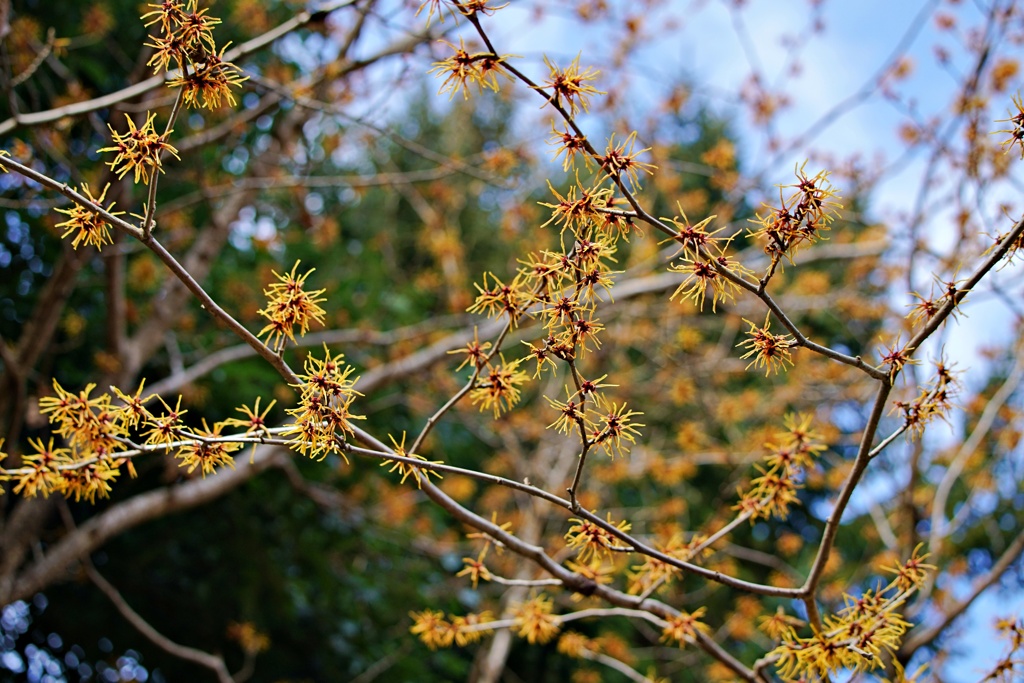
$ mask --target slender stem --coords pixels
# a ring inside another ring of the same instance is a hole
[[[775,587],[746,581],[684,561],[661,552],[620,529],[584,508],[574,512],[632,547],[638,552],[685,571],[733,588],[756,594],[776,597],[797,598],[801,596],[801,589]]]
[[[97,214],[117,229],[130,236],[141,239],[143,234],[141,229],[112,213],[99,204],[93,202],[67,185],[59,182],[22,164],[9,156],[0,157],[0,169],[12,169],[23,176],[60,193],[67,197],[77,204]]]
[[[582,391],[582,381],[574,360],[568,362],[577,392],[581,397],[579,410],[580,414],[576,421],[580,434],[582,448],[579,456],[572,483],[567,490],[569,495],[573,511],[578,512],[580,507],[577,497],[578,489],[586,460],[591,444],[586,435],[586,426],[584,417],[586,408],[586,398]]]
[[[365,448],[346,443],[345,450],[352,454],[403,463],[419,469],[460,475],[513,489],[537,497],[567,510],[571,510],[571,505],[569,501],[530,484],[479,471],[462,468],[442,463],[401,456],[386,447],[380,448]]]
[[[90,560],[86,559],[83,563],[87,576],[113,604],[120,614],[142,635],[163,651],[177,658],[202,666],[214,672],[220,683],[235,683],[222,657],[201,650],[176,643],[159,632],[131,607],[115,587],[108,582],[95,568]]]
[[[147,204],[144,212],[143,235],[143,239],[149,239],[155,222],[156,196],[158,182],[160,175],[160,161],[164,151],[162,148],[157,156],[155,169],[148,190]],[[184,88],[180,88],[171,111],[163,136],[164,140],[170,135],[180,111],[184,97]]]
[[[511,317],[498,336],[489,354],[475,363],[473,372],[466,384],[429,418],[409,449],[408,453],[417,453],[426,438],[439,420],[467,394],[473,389],[484,366],[500,352],[501,347],[512,327]]]
[[[943,303],[936,312],[906,345],[905,352],[912,355],[926,339],[930,337],[949,316],[953,314],[959,304],[987,273],[997,266],[1020,239],[1024,231],[1024,219],[1020,219],[1010,231],[991,251],[986,259],[968,279],[964,281],[953,296],[944,297]]]
[[[201,303],[204,309],[222,322],[274,368],[291,386],[300,386],[302,382],[286,363],[283,358],[275,353],[225,310],[221,308],[192,276],[163,246],[156,238],[151,235],[141,240],[193,294]]]
[[[892,386],[887,380],[880,384],[868,422],[863,431],[858,451],[850,472],[826,522],[816,556],[804,585],[799,591],[800,596],[812,603],[835,540],[843,513],[871,458],[871,446],[884,411]],[[809,613],[812,608],[808,605]]]

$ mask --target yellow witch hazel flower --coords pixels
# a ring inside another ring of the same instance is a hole
[[[559,107],[566,109],[571,116],[575,116],[580,110],[589,112],[589,98],[594,95],[602,95],[607,93],[598,90],[588,82],[596,80],[600,72],[591,67],[581,68],[579,64],[580,54],[569,65],[562,70],[545,56],[544,60],[550,71],[548,79],[543,86],[536,86],[540,89],[551,88],[551,94],[548,101]]]
[[[501,364],[489,365],[470,393],[470,400],[475,405],[479,404],[481,411],[489,408],[493,410],[495,418],[508,411],[518,403],[521,397],[521,391],[520,386],[529,380],[529,376],[517,368],[523,359],[507,362],[503,358]]]
[[[380,463],[381,468],[390,466],[389,472],[398,472],[401,476],[401,484],[405,483],[408,478],[412,476],[418,488],[422,488],[423,479],[428,479],[430,474],[440,479],[444,478],[441,474],[433,470],[421,468],[402,461],[392,460],[385,460]],[[389,434],[389,438],[392,442],[395,455],[425,462],[429,462],[426,458],[418,454],[407,452],[405,443],[406,435],[404,431],[400,442]],[[434,464],[440,464],[441,461],[433,461]]]
[[[553,614],[553,601],[541,593],[530,600],[515,606],[513,610],[516,634],[525,639],[531,644],[543,644],[549,641],[557,635],[560,629],[560,620],[558,616]]]
[[[500,56],[489,52],[471,53],[467,51],[464,41],[461,37],[458,46],[444,40],[439,41],[452,48],[453,54],[446,59],[436,62],[429,72],[445,77],[438,94],[449,93],[449,100],[461,91],[464,99],[468,99],[470,85],[474,83],[481,94],[485,88],[497,92],[499,89],[498,74],[510,79],[512,77],[502,68],[509,55]]]
[[[326,312],[319,304],[327,300],[319,296],[324,293],[324,289],[308,291],[304,288],[306,279],[316,270],[312,269],[301,275],[296,274],[301,261],[296,261],[291,271],[284,275],[273,272],[279,281],[270,285],[263,293],[269,298],[267,307],[257,312],[270,321],[259,333],[259,337],[267,336],[266,344],[278,352],[282,350],[285,339],[295,341],[294,333],[297,328],[301,337],[307,332],[311,323],[316,322],[323,326]]]
[[[227,44],[218,51],[212,29],[221,23],[221,19],[208,15],[208,9],[199,10],[197,0],[191,0],[186,4],[172,0],[168,0],[157,5],[151,4],[156,9],[141,16],[146,26],[159,25],[160,36],[150,36],[151,42],[146,46],[153,48],[153,55],[146,64],[158,72],[176,67],[178,75],[166,84],[170,87],[181,87],[183,100],[188,108],[202,106],[209,109],[218,109],[224,101],[233,106],[235,101],[231,86],[239,87],[247,78],[236,65],[224,59]]]
[[[118,133],[108,124],[112,136],[113,146],[102,148],[97,152],[117,152],[113,161],[107,163],[119,179],[132,172],[134,183],[148,183],[152,172],[163,171],[161,157],[165,151],[180,160],[175,149],[167,140],[170,130],[162,134],[157,133],[154,126],[155,113],[150,112],[142,126],[138,128],[133,119],[127,113],[128,132]]]
[[[325,345],[323,359],[310,355],[305,362],[305,373],[301,375],[301,396],[299,406],[285,411],[296,419],[281,434],[291,440],[291,447],[304,455],[323,458],[330,452],[340,452],[344,456],[342,449],[345,434],[352,432],[351,420],[365,418],[351,413],[351,405],[360,393],[353,388],[359,378],[350,378],[355,369],[343,362],[343,354],[332,355]]]
[[[56,224],[57,228],[66,228],[60,237],[65,238],[73,234],[72,246],[75,250],[82,242],[88,246],[94,246],[100,251],[104,245],[112,244],[109,224],[98,212],[78,204],[73,204],[69,209],[55,209],[59,212],[69,216],[69,220]],[[102,207],[109,185],[105,186],[99,197],[93,196],[87,184],[83,183],[81,187],[81,192],[92,204]],[[111,212],[116,202],[111,202],[105,209],[112,215],[119,215],[125,212]]]

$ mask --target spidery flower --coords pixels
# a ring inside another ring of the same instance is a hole
[[[549,189],[556,199],[555,203],[538,202],[551,210],[551,218],[540,227],[545,227],[553,223],[561,228],[562,234],[568,228],[574,232],[592,223],[598,223],[602,221],[601,210],[607,207],[609,198],[612,194],[612,189],[603,187],[588,188],[583,186],[577,177],[574,185],[569,188],[564,196],[557,191],[548,180]]]
[[[751,327],[747,332],[747,339],[738,344],[749,350],[740,358],[745,359],[753,356],[753,360],[747,365],[747,369],[755,365],[759,368],[764,368],[767,376],[773,371],[777,373],[781,369],[785,369],[786,365],[793,365],[790,349],[796,345],[795,339],[788,335],[775,335],[770,332],[770,313],[766,318],[764,325],[760,327],[748,320],[743,320]]]
[[[1024,102],[1019,94],[1012,98],[1013,109],[1008,119],[998,120],[998,122],[1005,122],[1010,124],[1009,128],[998,131],[996,133],[1001,133],[1008,134],[1009,137],[1002,141],[1002,147],[1003,145],[1008,153],[1012,148],[1017,148],[1021,155],[1021,159],[1024,159]]]
[[[553,427],[559,432],[567,434],[575,430],[585,429],[588,424],[584,403],[575,401],[571,393],[565,402],[555,400],[545,397],[549,404],[559,413],[559,417],[547,427]],[[568,387],[566,393],[569,394]]]
[[[561,132],[554,127],[554,123],[552,120],[552,136],[547,143],[558,147],[554,157],[555,161],[564,154],[562,169],[566,171],[575,165],[575,159],[577,155],[581,155],[588,166],[590,162],[590,157],[587,153],[586,146],[586,137],[578,134],[566,126]]]
[[[119,418],[126,427],[134,429],[151,415],[145,405],[152,399],[153,395],[143,397],[142,394],[146,379],[142,379],[136,392],[130,395],[123,392],[115,386],[110,387],[115,396],[120,400],[122,404],[119,410]]]
[[[267,425],[267,415],[276,403],[274,399],[260,412],[260,406],[261,397],[257,397],[252,409],[244,405],[234,409],[244,415],[246,419],[234,418],[228,418],[220,424],[225,427],[234,427],[245,428],[245,436],[256,436],[261,439],[270,435]],[[257,444],[253,442],[250,464],[252,464]]]
[[[733,508],[749,515],[752,523],[757,519],[775,517],[783,520],[787,517],[791,506],[799,502],[797,493],[804,471],[812,465],[817,455],[826,449],[820,435],[811,429],[811,415],[789,414],[784,419],[785,430],[776,433],[776,443],[771,442],[764,444],[768,452],[762,464],[755,465],[761,474],[752,481],[748,489],[739,491],[740,502]]]
[[[682,611],[677,615],[667,618],[667,624],[662,633],[662,642],[676,642],[681,647],[688,643],[693,643],[698,637],[698,633],[706,633],[710,631],[709,627],[701,621],[706,611],[706,607],[700,607],[691,613]]]
[[[928,423],[937,417],[945,420],[959,391],[959,385],[956,372],[942,360],[936,362],[936,372],[934,380],[928,385],[921,388],[919,394],[912,401],[895,401],[892,412],[902,414],[906,428],[912,438],[920,437]]]
[[[532,298],[525,288],[526,277],[520,271],[510,283],[506,284],[492,273],[484,273],[482,286],[474,282],[474,286],[479,293],[474,303],[466,309],[472,313],[483,313],[490,316],[505,314],[513,325],[517,322],[530,302]]]
[[[316,269],[311,269],[301,275],[296,274],[301,261],[297,261],[291,271],[284,275],[273,272],[278,281],[263,291],[268,300],[268,306],[258,312],[270,321],[259,333],[259,337],[267,336],[267,345],[279,353],[286,339],[293,341],[296,328],[301,336],[305,335],[313,321],[323,326],[326,312],[319,304],[327,300],[319,296],[324,293],[324,289],[309,291],[305,289],[305,281]]]
[[[824,239],[823,233],[828,231],[842,206],[837,201],[837,191],[828,180],[829,172],[823,170],[813,176],[807,176],[804,170],[806,162],[795,170],[797,183],[779,186],[779,206],[764,204],[764,211],[750,221],[759,226],[750,232],[751,236],[765,240],[764,252],[772,258],[773,267],[783,255],[791,262],[798,249]],[[785,194],[786,188],[792,188],[792,192]]]
[[[234,467],[234,458],[229,454],[242,448],[239,443],[222,439],[221,431],[224,423],[216,423],[212,429],[207,424],[204,417],[203,422],[203,428],[192,433],[189,442],[181,448],[175,456],[180,462],[179,467],[187,468],[186,473],[191,474],[198,468],[204,478],[209,474],[214,474],[218,468],[225,466]]]
[[[439,479],[443,478],[441,474],[431,469],[424,469],[401,461],[393,460],[385,460],[380,463],[381,468],[390,465],[389,473],[397,471],[401,474],[401,484],[405,483],[408,477],[412,476],[418,488],[422,488],[423,478],[433,475]],[[406,433],[403,431],[401,442],[396,441],[393,436],[389,435],[396,456],[429,462],[426,458],[417,454],[407,452],[405,447]],[[435,461],[435,464],[440,464],[440,461]]]
[[[552,614],[553,604],[552,600],[541,594],[528,601],[517,605],[512,609],[515,622],[514,628],[519,636],[524,638],[531,644],[543,644],[551,640],[558,632],[560,628],[560,621],[558,617]]]
[[[523,359],[508,362],[503,359],[500,364],[489,365],[486,371],[482,373],[474,388],[470,391],[470,399],[473,405],[479,404],[480,410],[491,409],[495,418],[508,411],[519,402],[521,395],[520,386],[528,381],[529,377],[526,373],[517,368]]]
[[[473,16],[477,14],[491,15],[496,11],[505,7],[508,3],[496,6],[489,5],[487,0],[465,0],[461,2],[453,2],[449,0],[425,0],[419,7],[416,13],[418,17],[424,8],[428,8],[427,23],[428,28],[435,13],[443,24],[445,10],[457,20],[458,16]]]
[[[806,622],[798,618],[788,615],[780,604],[773,615],[760,617],[759,629],[774,641],[789,640],[791,641],[797,639],[797,630],[806,625]]]
[[[678,295],[681,301],[690,301],[702,311],[709,289],[711,293],[712,310],[715,311],[718,303],[734,299],[740,287],[720,272],[717,265],[724,267],[733,266],[724,256],[713,259],[683,255],[678,264],[672,264],[668,269],[673,272],[685,273],[686,277],[669,299],[674,300]]]
[[[680,249],[674,256],[684,255],[692,259],[700,258],[705,254],[720,255],[724,253],[722,245],[723,239],[715,236],[722,228],[709,233],[706,228],[717,216],[713,215],[695,224],[691,223],[686,216],[685,212],[678,205],[680,216],[662,219],[673,224],[677,231],[676,235],[670,239],[679,244]]]
[[[166,448],[175,442],[181,439],[184,426],[180,418],[189,411],[180,408],[181,397],[179,394],[175,408],[171,408],[162,397],[156,397],[164,407],[164,414],[160,416],[150,415],[144,426],[149,427],[143,434],[147,445]]]
[[[886,567],[885,571],[895,574],[897,588],[901,591],[907,591],[913,588],[920,589],[924,584],[930,572],[934,572],[938,567],[924,562],[929,558],[929,553],[919,554],[925,544],[921,543],[916,546],[911,555],[907,560],[892,567]]]
[[[845,606],[835,614],[826,616],[822,621],[824,626],[808,638],[795,637],[795,630],[787,633],[778,647],[769,654],[774,658],[779,676],[786,680],[805,678],[819,678],[844,669],[855,672],[872,671],[881,667],[898,649],[903,637],[910,625],[897,611],[916,589],[918,579],[923,582],[923,575],[918,572],[926,567],[916,552],[897,574],[898,578],[879,590],[867,590],[858,597],[845,595]]]
[[[274,399],[260,412],[260,402],[262,397],[257,397],[252,408],[244,405],[236,408],[236,412],[242,413],[246,419],[234,418],[229,418],[220,423],[224,426],[244,428],[246,435],[269,436],[269,432],[266,419],[267,415],[276,403]]]
[[[170,130],[161,135],[157,133],[154,126],[155,113],[149,112],[143,126],[137,127],[131,117],[126,114],[129,130],[125,133],[118,133],[108,125],[112,135],[113,146],[102,148],[97,152],[117,152],[114,160],[106,163],[118,177],[122,178],[129,173],[133,173],[135,183],[149,183],[150,173],[163,171],[161,158],[165,151],[179,159],[177,151],[167,140]]]
[[[94,246],[100,251],[104,245],[112,244],[109,224],[96,209],[76,204],[67,209],[57,209],[57,211],[68,216],[68,220],[57,224],[56,227],[65,229],[60,237],[65,238],[73,234],[72,245],[75,250],[82,242],[88,246]],[[109,185],[105,186],[99,197],[93,197],[87,183],[82,183],[80,190],[90,203],[97,207],[102,207]],[[121,215],[125,212],[112,212],[115,202],[110,202],[105,210],[112,215]]]
[[[905,366],[909,364],[917,364],[920,362],[912,357],[912,350],[908,350],[907,346],[901,346],[899,336],[891,346],[886,348],[884,352],[880,352],[882,359],[882,364],[889,366],[890,382],[895,381],[896,376],[900,373]]]
[[[543,90],[550,89],[550,95],[548,101],[563,109],[567,110],[570,116],[575,116],[580,110],[589,112],[589,98],[594,95],[602,95],[607,93],[598,90],[588,82],[596,80],[599,72],[590,67],[581,70],[579,64],[579,54],[565,69],[560,69],[545,56],[544,60],[549,69],[548,79],[544,85],[535,87]]]
[[[557,365],[552,358],[552,351],[550,347],[554,342],[554,338],[550,337],[537,345],[525,341],[521,342],[529,348],[529,354],[522,360],[533,359],[536,363],[535,373],[531,376],[535,379],[540,377],[544,369],[549,368],[553,371],[557,369]]]
[[[179,2],[165,2],[160,5],[149,5],[158,8],[142,16],[148,26],[159,23],[160,36],[151,36],[148,45],[154,51],[146,66],[154,66],[154,73],[177,68],[177,75],[166,84],[171,88],[181,87],[183,100],[188,108],[201,106],[211,109],[219,108],[224,101],[233,106],[235,102],[231,87],[239,87],[247,78],[236,65],[223,59],[228,43],[218,51],[212,29],[222,21],[208,14],[208,9],[199,10],[197,0],[190,0],[185,7]]]
[[[285,411],[295,418],[282,433],[283,437],[289,438],[293,449],[310,457],[320,456],[321,461],[330,452],[345,454],[341,447],[346,434],[352,434],[351,420],[366,418],[351,413],[352,402],[361,394],[353,388],[359,378],[351,378],[354,369],[343,362],[343,354],[332,355],[325,345],[323,360],[311,354],[306,358],[304,366],[305,373],[298,376],[303,382],[297,386],[301,392],[299,406]]]
[[[476,589],[480,580],[487,582],[492,580],[492,575],[484,563],[484,559],[486,555],[489,546],[485,546],[476,558],[470,557],[463,557],[464,568],[456,574],[457,577],[468,576],[470,579],[474,590]]]
[[[497,92],[500,88],[497,76],[501,75],[511,80],[511,76],[504,70],[503,64],[511,55],[500,56],[489,52],[469,53],[461,37],[458,46],[444,40],[439,41],[450,47],[455,52],[450,56],[435,63],[428,72],[444,78],[438,94],[449,93],[449,99],[453,98],[457,92],[462,92],[464,99],[468,100],[470,84],[475,84],[481,94],[485,88]]]
[[[188,69],[181,70],[180,75],[167,82],[168,87],[180,87],[184,90],[182,96],[186,105],[191,108],[202,107],[213,110],[221,107],[224,102],[231,106],[237,104],[231,87],[240,87],[243,82],[248,80],[248,76],[244,76],[236,65],[224,59],[225,45],[219,53],[209,52],[204,54],[201,61],[193,62]]]
[[[647,148],[636,151],[635,147],[637,132],[634,131],[616,146],[613,134],[610,138],[604,155],[598,157],[597,161],[606,177],[615,180],[625,175],[633,192],[640,190],[638,174],[640,170],[651,175],[656,166],[650,164],[637,161],[636,157],[651,149]]]
[[[609,558],[612,551],[623,551],[632,549],[619,546],[616,537],[600,526],[585,519],[572,518],[568,521],[573,523],[565,537],[567,547],[578,551],[577,561],[583,563],[590,563],[595,560]],[[628,532],[632,526],[628,521],[613,523],[609,514],[608,523],[623,532]]]
[[[70,450],[66,448],[55,447],[53,438],[46,444],[40,439],[29,439],[28,442],[33,451],[23,457],[23,466],[14,477],[15,482],[14,493],[28,497],[47,496],[53,492],[63,492],[64,481],[59,472],[59,466],[73,463]]]
[[[638,411],[627,410],[627,403],[619,405],[613,403],[604,415],[600,416],[591,436],[592,444],[602,447],[611,458],[617,455],[621,456],[629,452],[630,445],[635,444],[635,437],[641,435],[638,428],[646,425],[633,422],[633,417],[644,414]]]
[[[478,336],[478,329],[474,326],[474,332],[473,339],[462,348],[449,351],[448,354],[464,354],[465,357],[460,365],[456,369],[456,373],[468,364],[472,364],[474,369],[482,366],[486,361],[487,355],[487,351],[491,346],[490,342],[480,343]]]

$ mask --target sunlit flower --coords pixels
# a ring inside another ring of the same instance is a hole
[[[597,161],[608,178],[617,179],[624,175],[633,191],[639,190],[638,172],[642,171],[651,174],[656,167],[651,164],[637,161],[636,157],[650,149],[634,150],[637,133],[635,130],[616,146],[613,134],[609,139],[605,154],[599,157]]]
[[[457,577],[468,576],[471,581],[473,589],[476,589],[480,580],[486,581],[491,581],[492,575],[483,562],[489,546],[485,546],[476,558],[470,557],[463,557],[464,568],[456,574]]]
[[[1004,133],[1010,136],[1001,143],[1008,151],[1013,148],[1017,148],[1020,151],[1021,159],[1024,159],[1024,102],[1019,94],[1012,97],[1012,103],[1015,111],[1011,111],[1010,115],[1008,119],[998,120],[998,122],[1006,122],[1011,124],[1010,128],[997,131],[999,133]]]
[[[671,296],[670,301],[680,296],[682,301],[690,301],[702,311],[709,289],[711,293],[712,309],[714,312],[718,303],[734,299],[739,287],[736,283],[726,277],[719,269],[745,270],[722,255],[712,260],[700,257],[691,257],[685,254],[680,259],[681,263],[669,266],[670,271],[683,273],[687,276]]]
[[[609,557],[613,550],[623,550],[617,544],[616,537],[600,526],[585,519],[572,518],[568,521],[574,523],[565,535],[567,547],[577,550],[577,561],[583,563],[589,563],[596,559]],[[628,532],[632,525],[627,521],[612,523],[609,513],[608,522],[623,532]]]
[[[632,417],[644,414],[638,411],[628,410],[625,402],[620,405],[613,403],[606,413],[599,417],[591,438],[594,444],[603,448],[607,454],[613,457],[617,455],[621,456],[628,452],[630,445],[635,443],[635,437],[641,435],[638,428],[646,425],[633,422]]]
[[[544,227],[553,223],[561,228],[563,233],[567,227],[574,231],[591,223],[602,221],[600,209],[605,208],[612,193],[610,188],[602,187],[588,188],[583,186],[577,177],[575,184],[569,187],[564,196],[560,193],[548,181],[548,186],[557,201],[553,203],[539,202],[539,204],[552,210],[551,218],[540,227]]]
[[[292,449],[310,457],[320,456],[321,461],[329,453],[341,453],[343,457],[342,445],[346,435],[353,432],[351,420],[366,418],[351,413],[352,404],[361,394],[353,388],[359,377],[352,378],[355,369],[343,362],[344,354],[332,355],[324,344],[324,358],[320,359],[311,354],[306,358],[304,366],[305,373],[298,376],[303,381],[298,387],[301,392],[299,406],[285,411],[295,418],[282,433],[285,438],[290,437]]]
[[[589,98],[593,95],[602,95],[606,93],[597,89],[588,82],[595,80],[600,73],[591,67],[580,70],[579,61],[579,54],[575,59],[564,69],[560,69],[545,56],[544,60],[549,69],[549,77],[545,84],[537,87],[541,89],[550,89],[551,93],[548,101],[567,110],[570,116],[575,116],[580,110],[589,111]]]
[[[450,354],[464,354],[465,357],[460,365],[456,368],[456,372],[471,363],[474,370],[485,363],[487,356],[487,351],[491,346],[490,342],[481,343],[478,338],[478,330],[474,326],[474,332],[473,339],[463,347],[447,352]]]
[[[405,483],[408,477],[412,476],[418,488],[422,488],[423,479],[431,475],[440,479],[444,478],[440,473],[428,468],[421,468],[402,461],[394,460],[385,460],[380,463],[381,467],[390,466],[389,472],[398,471],[401,475],[401,484]],[[424,456],[413,453],[407,453],[405,446],[406,435],[403,431],[401,442],[396,441],[394,437],[389,435],[396,456],[429,462]],[[439,460],[434,463],[439,464]]]
[[[498,74],[510,79],[512,77],[503,69],[503,63],[510,55],[499,56],[489,52],[474,53],[470,54],[466,49],[464,41],[461,37],[459,47],[445,40],[440,40],[455,52],[450,57],[434,63],[434,67],[427,72],[445,77],[438,94],[449,93],[450,100],[458,92],[462,92],[464,99],[469,99],[469,84],[475,84],[479,92],[486,88],[496,92],[499,90]]]
[[[780,201],[778,206],[764,205],[766,211],[750,221],[760,226],[751,232],[751,236],[765,240],[764,252],[774,258],[784,255],[790,260],[802,246],[812,244],[823,238],[823,233],[828,231],[841,206],[837,201],[837,191],[828,180],[829,172],[824,170],[809,178],[804,171],[806,162],[795,170],[797,183],[779,186]],[[783,196],[786,188],[794,189],[788,196]]]

